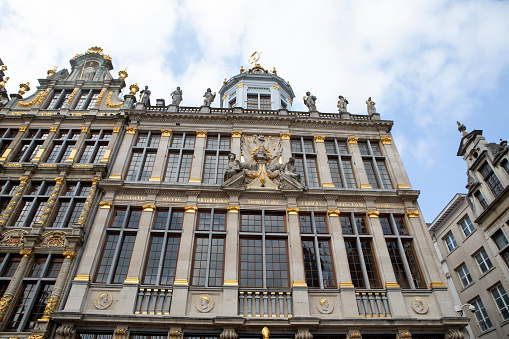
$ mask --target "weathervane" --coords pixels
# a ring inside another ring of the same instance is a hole
[[[260,59],[261,53],[258,53],[256,50],[247,61],[251,64],[254,64],[255,67],[259,67],[258,60]]]

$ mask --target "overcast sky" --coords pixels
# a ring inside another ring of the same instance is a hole
[[[372,97],[382,118],[394,121],[393,135],[414,189],[422,191],[419,201],[425,220],[430,223],[457,192],[465,192],[466,165],[456,154],[461,136],[457,129],[456,120],[463,122],[468,130],[481,129],[489,143],[508,139],[509,114],[509,1],[474,1],[407,0],[395,1],[364,0],[346,1],[168,1],[29,1],[0,0],[0,57],[8,67],[7,75],[11,77],[6,87],[10,93],[17,91],[20,83],[30,81],[33,93],[38,78],[46,77],[46,71],[54,66],[70,69],[69,59],[93,46],[99,46],[113,58],[114,74],[128,66],[127,84],[149,85],[153,98],[164,98],[169,101],[171,91],[177,86],[182,87],[185,106],[200,106],[207,86],[218,91],[223,80],[237,74],[241,65],[248,67],[248,58],[255,51],[261,52],[260,64],[269,69],[275,66],[279,76],[290,82],[295,93],[294,110],[306,110],[300,98],[307,90],[317,97],[317,110],[324,112],[336,112],[337,96],[341,94],[349,100],[349,111],[354,114],[366,114],[366,98]]]

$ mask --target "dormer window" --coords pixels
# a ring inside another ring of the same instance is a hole
[[[480,167],[479,171],[483,177],[484,181],[488,184],[488,186],[491,190],[495,196],[495,197],[499,195],[503,190],[504,189],[495,173],[494,172],[487,162],[486,162]]]
[[[247,109],[262,110],[271,110],[271,99],[270,95],[258,94],[248,94],[247,97]]]

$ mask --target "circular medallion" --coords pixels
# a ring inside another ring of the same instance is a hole
[[[113,300],[112,295],[108,292],[100,292],[94,299],[94,304],[97,309],[107,309],[111,304]]]
[[[205,313],[211,311],[214,305],[214,302],[212,298],[208,295],[202,295],[196,299],[196,306],[198,310],[199,311]]]
[[[428,306],[426,302],[422,299],[415,297],[411,299],[411,306],[412,308],[415,312],[420,314],[424,314],[428,312]]]
[[[327,314],[331,313],[333,310],[333,303],[331,299],[329,298],[322,298],[318,300],[316,304],[317,308],[320,313]]]

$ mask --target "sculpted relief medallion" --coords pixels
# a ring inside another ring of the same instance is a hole
[[[329,298],[322,298],[318,300],[316,305],[319,312],[324,314],[328,314],[332,312],[333,310],[333,303],[331,299]]]
[[[416,313],[423,314],[427,313],[429,308],[425,300],[415,297],[413,298],[412,298],[410,302],[412,308]]]
[[[97,309],[102,309],[100,310],[106,309],[111,305],[113,300],[112,295],[108,292],[100,292],[94,299],[94,304]]]
[[[206,313],[212,310],[214,303],[213,298],[208,295],[202,295],[196,299],[196,306],[199,312]]]

